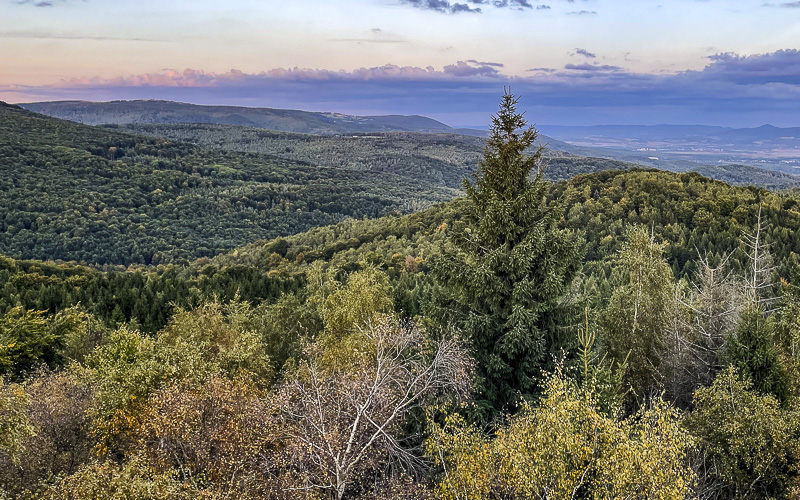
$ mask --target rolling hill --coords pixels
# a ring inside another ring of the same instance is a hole
[[[452,128],[433,119],[417,115],[355,116],[338,113],[312,112],[296,110],[226,106],[205,106],[167,101],[150,100],[103,102],[67,101],[28,103],[20,105],[25,109],[54,117],[91,125],[112,124],[206,123],[211,124],[249,126],[283,131],[316,134],[334,134],[368,132],[409,131],[437,133],[457,131]],[[484,135],[482,131],[467,131],[477,135]]]
[[[396,210],[410,212],[455,197],[460,191],[393,173],[361,171],[324,167],[268,155],[204,149],[196,145],[149,137],[137,136],[38,115],[14,106],[0,105],[0,253],[19,258],[56,259],[83,261],[93,264],[149,264],[210,256],[260,238],[292,234],[352,217],[377,217]]]

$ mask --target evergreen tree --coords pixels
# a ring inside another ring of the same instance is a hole
[[[478,379],[485,409],[512,409],[525,396],[536,391],[538,376],[556,352],[568,345],[574,334],[562,328],[566,322],[560,302],[580,266],[582,255],[582,241],[575,233],[557,227],[562,215],[560,205],[547,202],[548,183],[544,181],[541,165],[542,146],[531,155],[525,153],[537,139],[537,132],[533,127],[527,128],[525,118],[516,111],[517,98],[507,92],[502,99],[499,112],[492,117],[491,134],[474,177],[475,183],[464,181],[469,203],[464,223],[454,225],[451,240],[457,250],[443,255],[434,265],[433,272],[442,289],[445,307],[439,311],[459,326],[469,340],[477,361]]]
[[[790,394],[790,378],[781,359],[781,350],[775,335],[775,325],[772,317],[764,317],[762,309],[751,306],[742,314],[738,330],[730,341],[728,347],[728,355],[730,363],[738,369],[740,373],[752,379],[754,389],[764,394],[770,394],[776,397],[781,403],[786,403]]]

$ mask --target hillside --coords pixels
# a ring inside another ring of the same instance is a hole
[[[194,143],[203,147],[232,151],[263,154],[324,166],[360,171],[390,172],[457,189],[462,188],[462,179],[469,177],[474,170],[482,154],[485,143],[485,138],[453,134],[408,132],[372,133],[340,135],[321,135],[299,134],[249,127],[199,124],[162,124],[158,125],[131,125],[115,128],[126,132]],[[546,161],[548,178],[552,180],[564,180],[578,174],[611,169],[629,169],[635,165],[612,160],[578,156],[553,149],[562,144],[545,137],[540,140],[550,148]]]
[[[414,115],[356,116],[337,113],[311,112],[296,110],[226,106],[205,106],[167,101],[145,100],[104,102],[66,101],[31,103],[21,104],[25,109],[50,116],[91,125],[117,124],[201,123],[245,126],[292,132],[316,134],[331,134],[400,131],[409,131],[438,133],[455,131],[451,127],[430,118]],[[482,134],[479,130],[470,132],[476,134]]]
[[[542,126],[541,142],[553,150],[580,156],[614,160],[674,171],[694,171],[705,165],[741,164],[797,176],[800,155],[796,129],[765,126],[753,129],[737,129],[718,127],[664,125],[660,126],[606,126],[584,127]],[[148,129],[139,125],[167,125],[188,124],[225,125],[268,129],[276,131],[323,135],[364,134],[395,132],[410,132],[485,137],[485,131],[466,129],[455,129],[435,120],[421,116],[357,116],[307,111],[227,106],[205,106],[167,101],[117,101],[109,102],[60,101],[21,104],[24,108],[47,115],[93,125],[111,124],[136,126],[135,130],[145,133],[186,135],[187,139],[198,132],[169,126]],[[737,183],[740,172],[735,176],[719,178]],[[227,147],[241,147],[241,141],[236,146],[226,139]]]
[[[428,268],[429,262],[446,247],[447,228],[463,218],[466,203],[460,198],[416,213],[365,220],[352,219],[281,238],[254,242],[211,258],[202,258],[186,266],[163,265],[135,272],[107,265],[107,273],[76,265],[6,259],[0,262],[0,281],[8,283],[0,296],[0,312],[19,302],[29,308],[55,311],[79,303],[106,321],[134,321],[152,331],[161,328],[175,305],[192,306],[214,296],[228,300],[237,296],[256,303],[275,300],[281,293],[302,287],[304,274],[314,262],[349,271],[371,264],[389,273],[396,287],[395,299],[410,314],[420,310],[411,290]],[[635,224],[650,228],[658,241],[666,241],[665,258],[677,276],[691,276],[698,253],[716,258],[731,252],[730,268],[743,273],[748,261],[742,241],[743,234],[752,231],[757,217],[757,201],[761,202],[768,225],[764,235],[775,259],[779,276],[789,276],[800,261],[800,197],[753,188],[735,187],[691,173],[679,174],[653,170],[590,173],[551,185],[550,198],[561,202],[565,215],[560,226],[580,233],[587,242],[583,268],[587,275],[607,276],[615,254],[621,249],[626,229]]]
[[[458,192],[446,187],[391,173],[328,168],[267,155],[207,150],[191,144],[125,134],[34,114],[18,107],[0,104],[0,207],[0,253],[19,258],[60,259],[102,264],[154,264],[214,255],[257,239],[292,234],[352,217],[377,217],[394,210],[411,211],[454,197]]]
[[[288,159],[358,170],[391,171],[456,188],[461,188],[461,179],[467,177],[474,169],[482,154],[485,143],[483,138],[452,134],[426,134],[407,132],[356,134],[329,136],[286,133],[249,127],[197,124],[162,124],[158,125],[130,125],[119,128],[127,132],[195,143],[204,147],[252,153],[264,153]],[[800,186],[800,176],[751,166],[739,165],[703,165],[686,161],[652,161],[644,153],[575,146],[541,135],[540,141],[547,149],[545,157],[546,173],[550,180],[564,180],[579,174],[612,169],[628,169],[643,165],[677,172],[696,171],[707,177],[738,185],[755,185],[778,190]]]

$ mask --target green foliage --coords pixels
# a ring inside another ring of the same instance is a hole
[[[377,315],[381,313],[389,313],[392,309],[389,280],[385,274],[373,268],[369,268],[350,274],[345,285],[337,285],[333,291],[324,298],[323,309],[324,325],[327,331],[335,335],[365,327],[376,320]]]
[[[66,344],[86,328],[87,317],[74,308],[66,309],[51,317],[47,317],[44,311],[25,311],[20,307],[15,307],[0,318],[0,374],[9,374],[19,379],[40,365],[45,365],[52,368],[60,364],[63,358],[63,350]]]
[[[435,426],[427,445],[429,455],[440,462],[444,471],[438,490],[439,497],[444,499],[475,498],[537,499],[542,498],[684,498],[690,494],[694,479],[685,459],[693,440],[680,426],[677,412],[660,400],[626,420],[600,412],[594,395],[581,389],[560,373],[548,379],[544,397],[536,406],[527,406],[491,439],[485,437],[475,428],[467,425],[460,416],[449,416],[444,426]]]
[[[594,173],[550,185],[539,169],[542,154],[509,95],[505,97],[473,184],[465,184],[468,197],[405,216],[397,212],[376,220],[353,220],[287,235],[319,223],[419,208],[454,195],[460,174],[480,156],[477,139],[405,134],[325,138],[221,127],[164,126],[153,133],[178,134],[216,150],[45,119],[0,104],[0,157],[20,175],[0,179],[0,251],[150,266],[85,265],[0,258],[0,448],[0,498],[294,498],[299,495],[350,498],[416,498],[430,495],[422,480],[444,498],[675,498],[786,497],[800,492],[800,421],[796,398],[800,369],[800,215],[797,194],[734,187],[696,175],[641,170]],[[758,278],[771,287],[782,276],[781,297],[762,297],[771,310],[742,310],[739,287],[751,264],[744,236],[760,222],[759,247],[770,249],[776,268],[764,264]],[[497,416],[489,436],[460,416],[442,416],[454,396],[465,397],[473,367],[459,337],[443,326],[459,326],[476,356],[477,400],[463,400],[463,412]],[[612,165],[605,160],[549,156],[550,179]],[[427,450],[440,475],[419,455],[425,410],[433,414]],[[563,357],[566,375],[542,376],[554,358]],[[285,234],[214,256],[243,242]],[[638,405],[621,404],[632,384]],[[580,243],[579,230],[587,239],[582,275]],[[298,156],[332,168],[295,163]],[[162,264],[198,257],[191,265]],[[588,304],[583,319],[573,313]]]
[[[646,227],[657,241],[666,241],[665,258],[677,276],[686,276],[693,271],[693,262],[697,255],[710,255],[711,259],[719,262],[726,254],[732,254],[728,262],[730,271],[742,275],[749,264],[748,250],[742,241],[742,234],[754,232],[760,206],[762,206],[762,244],[770,247],[780,276],[788,276],[800,253],[800,213],[797,209],[795,195],[788,193],[771,193],[763,189],[737,187],[705,178],[695,173],[680,174],[651,170],[647,171],[609,172],[578,176],[568,182],[553,185],[551,197],[561,199],[565,209],[565,227],[585,230],[587,273],[596,271],[610,274],[610,265],[603,262],[619,250],[627,227],[636,223]]]
[[[389,132],[371,132],[337,136],[301,134],[232,125],[192,124],[171,123],[167,124],[127,125],[115,130],[197,144],[205,148],[217,148],[230,151],[265,154],[290,160],[357,171],[384,172],[420,180],[431,185],[440,185],[454,190],[461,187],[462,179],[472,172],[482,153],[486,140],[482,137],[440,133]],[[547,178],[554,181],[568,179],[576,175],[604,170],[633,168],[634,164],[614,160],[571,155],[558,151],[547,150],[544,154],[548,167]],[[568,145],[560,142],[559,147]]]
[[[616,287],[602,316],[603,334],[601,339],[612,358],[619,364],[627,362],[629,382],[634,389],[635,395],[641,395],[650,387],[660,388],[664,376],[660,367],[664,348],[665,334],[676,287],[671,269],[662,256],[665,245],[654,242],[644,227],[632,227],[627,234],[627,241],[619,253],[619,267],[625,279],[624,285]]]
[[[237,297],[252,303],[270,302],[286,292],[299,290],[305,280],[302,274],[284,270],[266,273],[262,269],[249,265],[213,266],[201,260],[192,268],[163,266],[146,271],[138,270],[110,269],[104,272],[84,266],[33,261],[19,261],[0,257],[0,314],[20,306],[27,310],[44,310],[55,313],[80,303],[81,309],[91,313],[106,326],[115,327],[121,323],[132,322],[145,332],[154,333],[163,328],[177,307],[192,308],[216,297],[227,302]],[[95,330],[98,324],[89,328]]]
[[[712,386],[698,389],[694,397],[695,409],[687,419],[686,426],[698,438],[703,465],[701,469],[706,493],[713,493],[716,498],[771,498],[784,497],[792,487],[798,487],[798,465],[800,458],[800,413],[795,409],[782,409],[779,401],[772,395],[759,393],[748,379],[731,366],[719,374]]]
[[[282,296],[275,304],[263,304],[254,309],[248,316],[249,327],[261,334],[264,351],[271,364],[272,371],[276,374],[281,374],[286,363],[299,357],[305,342],[312,338],[313,334],[322,329],[319,317],[294,295],[288,294]]]
[[[41,498],[56,500],[83,500],[89,498],[99,500],[134,500],[138,499],[157,500],[177,500],[203,498],[211,498],[198,491],[193,491],[185,484],[173,479],[169,473],[163,474],[155,473],[138,460],[132,460],[120,466],[112,461],[87,465],[79,471],[65,478],[46,492]]]
[[[147,398],[155,391],[169,384],[183,380],[203,381],[214,375],[230,378],[245,378],[256,386],[267,387],[271,383],[273,371],[260,333],[250,329],[250,306],[235,302],[225,306],[213,301],[191,311],[179,311],[165,329],[154,338],[145,337],[141,333],[124,328],[117,330],[87,358],[84,376],[97,388],[97,398],[89,412],[93,419],[93,435],[98,444],[97,451],[101,456],[109,452],[122,453],[133,444],[133,430],[140,425]]]
[[[213,255],[264,237],[269,238],[301,232],[313,227],[335,223],[349,217],[377,217],[392,211],[416,209],[453,198],[458,192],[443,186],[389,172],[369,172],[332,168],[266,155],[202,149],[193,145],[131,135],[49,118],[3,104],[0,108],[0,161],[6,174],[0,177],[0,253],[22,258],[75,260],[95,264],[149,264],[178,263]]]
[[[452,240],[460,252],[446,252],[434,265],[434,275],[444,289],[445,300],[453,302],[444,307],[455,309],[455,320],[470,341],[475,357],[481,361],[478,371],[482,394],[491,408],[498,410],[515,406],[519,401],[519,396],[532,394],[537,384],[536,378],[551,356],[570,344],[571,336],[558,331],[566,316],[559,306],[559,299],[566,291],[580,265],[580,240],[574,233],[556,228],[561,216],[559,205],[546,202],[548,187],[539,171],[532,182],[528,177],[539,164],[541,148],[531,157],[523,153],[537,138],[533,128],[523,130],[526,121],[515,110],[516,98],[506,93],[497,116],[493,116],[492,132],[473,184],[465,182],[468,201],[465,226],[455,228]]]
[[[781,295],[780,308],[776,316],[776,336],[782,348],[786,367],[792,374],[794,380],[800,380],[800,343],[800,289],[796,281],[793,285],[784,279],[781,285]],[[795,397],[800,395],[795,387],[792,392]],[[798,274],[800,274],[800,268],[797,268]]]
[[[789,375],[781,360],[781,347],[777,340],[774,330],[774,321],[772,317],[766,317],[758,308],[748,308],[741,316],[740,324],[735,334],[728,344],[727,357],[731,365],[737,368],[742,377],[749,379],[756,390],[764,394],[771,394],[781,402],[786,404],[791,389]]]
[[[32,434],[33,430],[27,417],[26,411],[29,404],[29,398],[20,385],[6,382],[4,378],[0,376],[0,453],[7,453],[12,460],[16,460],[19,453],[23,451],[22,444],[23,439]]]

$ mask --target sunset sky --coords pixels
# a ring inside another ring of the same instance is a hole
[[[62,100],[164,99],[204,104],[232,104],[365,114],[424,114],[456,126],[485,126],[505,85],[522,96],[522,106],[535,123],[556,125],[681,123],[738,126],[800,126],[800,1],[700,0],[404,0],[251,0],[247,1],[173,0],[0,0],[0,100],[11,102]]]

